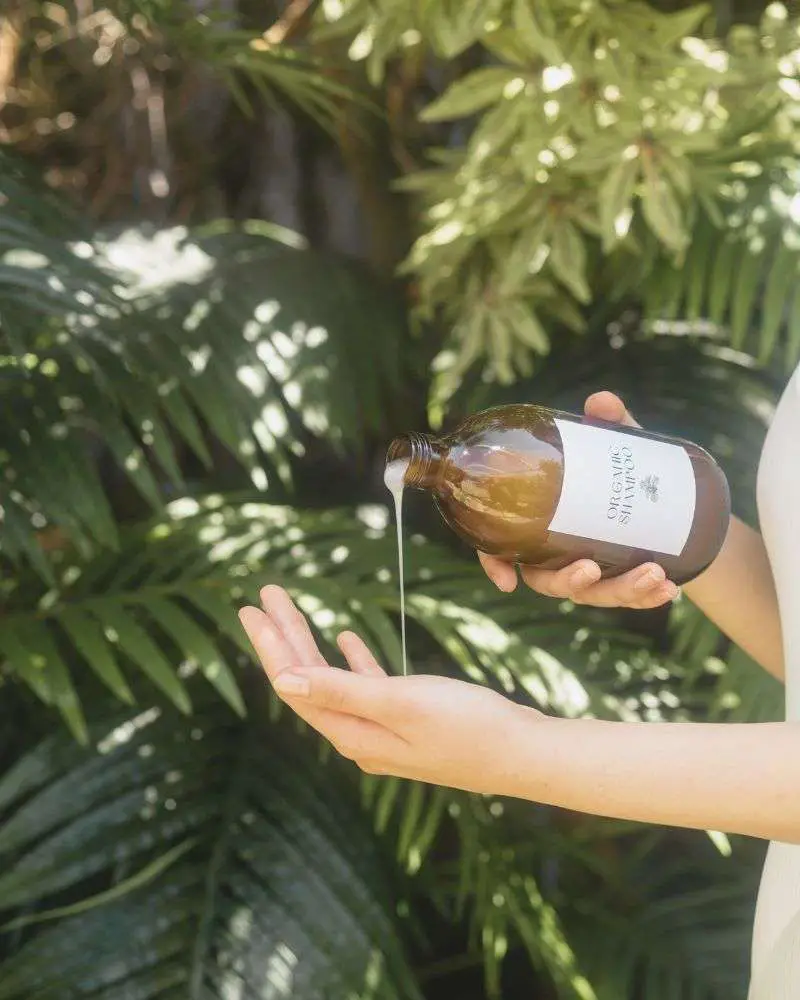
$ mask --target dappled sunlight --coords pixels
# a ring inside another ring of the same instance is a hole
[[[563,715],[575,718],[585,715],[590,706],[590,699],[586,689],[574,672],[566,668],[555,656],[543,649],[535,647],[531,649],[531,655],[539,670],[548,692],[547,701]],[[525,678],[520,678],[521,684],[526,684]]]
[[[259,340],[256,346],[256,353],[258,357],[264,364],[272,377],[280,382],[284,382],[291,376],[292,368],[288,363],[278,352],[273,345],[270,339],[266,339]]]
[[[51,262],[44,254],[28,249],[17,249],[7,251],[0,256],[0,263],[8,267],[16,267],[24,269],[42,269],[50,266]]]
[[[356,517],[371,530],[384,532],[388,525],[390,516],[387,507],[375,504],[361,505],[356,508]]]
[[[572,66],[566,63],[559,66],[549,66],[544,69],[542,73],[542,84],[543,90],[547,93],[552,93],[573,82],[575,78],[575,74]],[[504,94],[504,96],[514,96],[513,92],[511,95]]]
[[[261,994],[264,1000],[280,1000],[291,997],[292,993],[295,969],[299,963],[299,957],[285,944],[279,943],[267,959],[265,973],[266,982]]]
[[[137,715],[133,718],[116,727],[104,737],[99,740],[96,745],[97,751],[101,754],[107,754],[131,741],[137,733],[156,722],[161,717],[161,709],[153,707]]]
[[[208,994],[223,1000],[415,1000],[424,993],[481,993],[525,992],[591,1000],[610,994],[739,996],[724,978],[746,955],[726,893],[748,848],[714,830],[679,837],[526,802],[378,775],[361,775],[271,690],[236,613],[270,583],[285,587],[304,613],[325,657],[343,665],[334,638],[345,627],[360,634],[393,678],[401,670],[400,596],[393,520],[379,482],[381,444],[400,420],[423,429],[507,396],[576,398],[600,372],[648,401],[641,419],[702,427],[703,442],[724,460],[740,503],[749,503],[752,449],[774,414],[771,373],[800,350],[796,278],[799,232],[800,29],[775,2],[717,43],[709,11],[587,0],[572,3],[342,0],[247,6],[259,30],[243,30],[233,11],[174,19],[173,3],[136,0],[134,14],[83,3],[21,1],[33,35],[12,55],[0,183],[0,373],[7,388],[1,523],[4,566],[0,667],[11,716],[0,741],[21,758],[0,781],[1,980],[9,996]],[[415,670],[473,681],[556,716],[659,722],[742,719],[781,710],[708,624],[683,604],[638,619],[492,586],[474,555],[445,537],[406,531],[409,645]],[[360,60],[380,115],[349,105],[343,75],[324,68],[334,50]],[[41,192],[14,178],[18,123],[28,118],[26,146],[40,163],[57,154]],[[48,202],[48,187],[70,192],[85,219],[72,220]],[[368,226],[347,209],[365,176]],[[713,889],[699,871],[737,853]],[[250,214],[287,218],[309,238],[254,219]],[[385,164],[400,166],[398,191],[386,190]],[[120,235],[91,243],[97,225]]]
[[[254,318],[257,323],[263,326],[272,323],[279,313],[281,308],[279,300],[273,298],[263,301],[256,306],[254,312]]]
[[[128,229],[114,239],[106,242],[98,242],[97,247],[98,256],[102,262],[116,270],[125,281],[124,295],[135,295],[160,291],[177,284],[198,284],[209,276],[214,267],[214,259],[189,239],[187,229],[181,226],[161,230],[148,239],[139,229]]]
[[[289,425],[286,416],[280,404],[276,403],[269,403],[262,411],[262,419],[268,431],[277,438],[281,438],[287,433]]]
[[[190,332],[197,330],[202,322],[207,318],[211,311],[211,303],[209,299],[202,298],[198,298],[183,321],[183,329]]]
[[[502,654],[507,651],[511,640],[508,634],[492,620],[483,616],[474,616],[472,621],[470,617],[462,612],[462,617],[467,620],[459,626],[459,632],[468,642],[477,647],[489,650],[496,654]]]
[[[260,397],[264,395],[268,381],[266,372],[262,369],[257,368],[251,365],[245,365],[239,367],[236,372],[236,376],[239,382],[255,397]]]
[[[296,323],[293,330],[295,336],[291,337],[281,330],[277,329],[271,331],[270,341],[274,349],[278,355],[285,359],[293,359],[298,353],[299,347],[303,340],[305,329],[305,325],[301,323]]]

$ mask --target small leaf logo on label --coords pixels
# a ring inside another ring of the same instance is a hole
[[[652,502],[656,503],[659,499],[659,477],[654,475],[649,475],[639,481],[640,488],[648,499]]]

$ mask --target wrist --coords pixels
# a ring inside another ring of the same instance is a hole
[[[558,748],[568,720],[546,715],[534,708],[510,702],[507,723],[500,735],[501,746],[499,784],[498,793],[510,797],[543,802],[545,791],[551,783],[559,753]]]

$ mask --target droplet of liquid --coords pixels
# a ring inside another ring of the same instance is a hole
[[[401,606],[401,628],[403,675],[407,675],[406,624],[402,522],[402,502],[404,489],[405,475],[409,465],[409,459],[399,459],[387,464],[384,476],[384,482],[393,497],[395,509],[397,532],[398,560]]]

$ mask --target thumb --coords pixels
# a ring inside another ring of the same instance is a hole
[[[600,391],[589,396],[585,404],[585,415],[611,423],[616,423],[632,427],[641,427],[627,410],[623,401],[616,395],[608,391]]]

